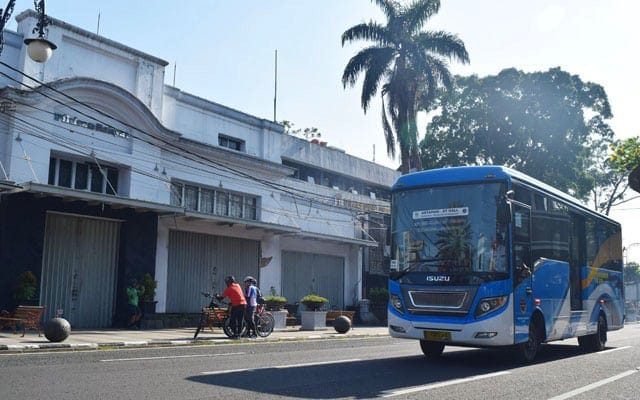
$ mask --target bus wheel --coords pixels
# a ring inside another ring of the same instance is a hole
[[[445,345],[444,343],[424,340],[420,340],[420,346],[422,351],[426,357],[439,357],[442,353],[444,349]]]
[[[535,358],[540,348],[540,338],[537,327],[536,323],[533,321],[531,321],[529,327],[529,337],[527,341],[516,345],[516,352],[520,361],[527,363],[532,362]]]
[[[604,350],[606,345],[607,337],[607,325],[605,316],[600,312],[598,319],[597,330],[594,334],[578,337],[578,341],[579,345],[583,350],[593,352]]]

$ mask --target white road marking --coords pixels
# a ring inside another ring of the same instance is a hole
[[[381,397],[390,397],[407,394],[429,390],[458,384],[465,383],[482,379],[490,378],[498,376],[510,374],[510,371],[503,371],[499,372],[475,376],[436,383],[402,389],[386,391],[383,391]]]
[[[236,353],[212,354],[187,355],[175,356],[167,356],[145,357],[130,358],[108,359],[99,360],[102,362],[111,362],[134,361],[151,360],[174,359],[187,358],[210,357],[217,357],[233,355],[243,355],[247,353],[241,352],[234,352]]]
[[[259,370],[263,370],[267,368],[278,369],[292,368],[312,366],[332,364],[361,361],[361,359],[344,359],[342,360],[335,360],[322,362],[308,363],[297,364],[281,365],[256,368],[235,369],[231,370],[209,371],[201,372],[201,375],[213,375],[230,373],[241,372],[245,372]]]
[[[605,350],[598,352],[594,353],[597,354],[604,354],[620,350],[631,348],[633,346],[624,346],[622,347]]]
[[[604,385],[633,374],[638,372],[637,368],[636,370],[630,370],[603,380],[593,383],[583,387],[548,399],[549,400],[561,400],[568,399],[575,396]]]

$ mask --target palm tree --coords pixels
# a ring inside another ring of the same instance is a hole
[[[350,59],[343,72],[342,81],[344,87],[354,86],[360,74],[364,74],[361,98],[361,106],[366,114],[371,100],[380,88],[382,100],[382,123],[386,141],[388,154],[392,157],[396,157],[396,142],[400,149],[401,171],[406,174],[411,168],[422,169],[418,153],[416,117],[418,111],[425,109],[434,102],[438,87],[451,88],[453,79],[448,69],[447,59],[468,63],[469,57],[463,42],[456,35],[441,31],[423,31],[422,29],[428,19],[439,11],[440,0],[417,0],[405,5],[393,0],[371,0],[382,9],[387,19],[386,27],[373,21],[356,25],[346,30],[342,35],[342,44],[358,40],[370,41],[374,44],[363,49]]]

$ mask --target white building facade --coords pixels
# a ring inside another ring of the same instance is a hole
[[[75,327],[106,327],[120,324],[127,309],[124,289],[129,279],[149,272],[158,283],[155,297],[157,313],[197,313],[205,302],[200,291],[222,291],[224,275],[256,277],[263,292],[274,291],[294,303],[311,291],[329,298],[329,307],[343,308],[356,305],[362,297],[362,283],[367,251],[381,246],[367,234],[368,213],[389,215],[388,189],[399,173],[340,151],[285,134],[283,126],[192,95],[163,83],[167,62],[53,18],[47,37],[59,46],[47,64],[31,62],[22,43],[37,21],[35,11],[25,11],[17,16],[18,32],[6,31],[0,79],[0,294],[1,308],[11,308],[11,289],[20,273],[32,270],[39,282],[39,303],[46,306],[50,317],[60,309]]]

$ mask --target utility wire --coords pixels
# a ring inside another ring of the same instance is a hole
[[[246,173],[207,158],[199,154],[189,150],[165,139],[156,137],[126,122],[120,120],[59,90],[1,61],[0,64],[14,71],[23,75],[29,79],[65,97],[72,101],[134,130],[181,151],[182,153],[164,148],[163,149],[173,154],[198,162],[204,161],[212,164],[217,167],[225,169],[246,178],[252,179],[264,185],[289,194],[295,197],[312,201],[319,201],[312,198],[302,196],[300,192],[322,198],[328,201],[335,201],[334,197],[330,196],[325,196],[302,190],[297,192],[291,191],[288,187],[260,179]],[[38,88],[26,84],[17,80],[5,73],[0,72],[0,74],[17,83],[26,86],[34,92],[42,95],[92,120],[97,121],[112,128],[117,129],[111,125],[92,116],[53,97],[46,94]],[[138,136],[131,135],[135,138],[152,145],[157,146],[157,144]],[[185,153],[196,158],[196,159],[185,157]]]
[[[52,134],[44,131],[40,134],[25,129],[21,124],[27,125],[29,127],[37,129],[42,129],[21,118],[14,115],[13,117],[17,122],[14,126],[16,130],[23,134],[33,136],[43,140],[49,141],[60,146],[68,149],[72,151],[83,155],[90,156],[91,148],[79,149],[80,145],[74,142],[66,140],[62,138],[51,138],[46,136]],[[308,213],[305,215],[287,212],[283,210],[273,209],[259,205],[258,210],[265,211],[277,215],[285,217],[297,216],[302,219],[308,220],[330,222],[334,222],[351,225],[354,223],[353,216],[351,220],[337,219],[322,217],[313,217]],[[158,176],[132,166],[131,169],[138,173],[160,181],[166,184],[170,184],[171,182]],[[96,159],[96,162],[104,175],[103,169]],[[34,146],[38,146],[38,143],[31,142]],[[111,185],[113,192],[117,191]],[[6,120],[7,117],[0,113]],[[219,190],[212,187],[213,190]],[[230,193],[226,191],[224,193]]]

